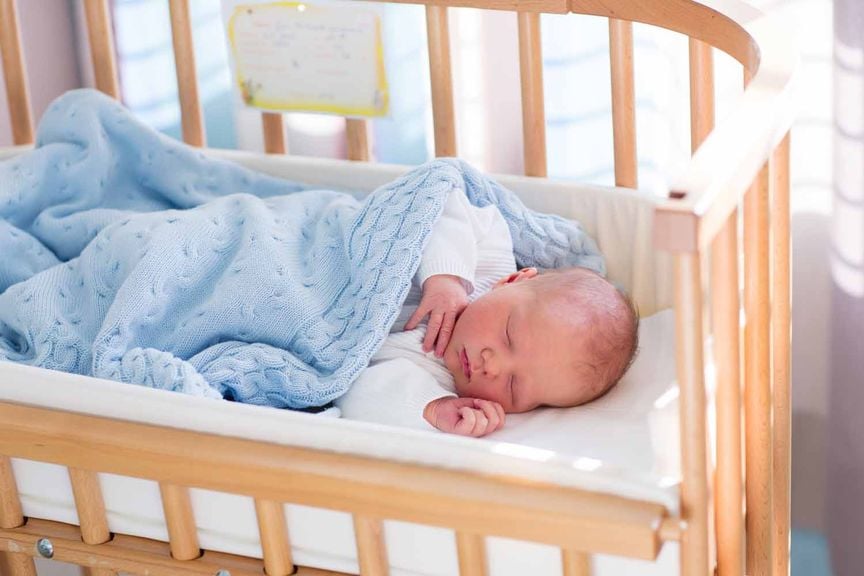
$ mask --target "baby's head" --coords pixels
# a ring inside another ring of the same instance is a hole
[[[633,360],[638,346],[638,316],[629,298],[601,276],[585,268],[571,268],[538,274],[536,269],[526,268],[499,281],[491,291],[467,306],[458,319],[444,355],[446,365],[454,377],[459,396],[487,399],[500,403],[508,413],[523,412],[542,406],[568,407],[586,403],[603,395],[619,381]]]

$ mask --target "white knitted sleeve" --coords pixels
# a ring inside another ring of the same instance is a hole
[[[477,248],[478,240],[483,232],[474,212],[475,208],[469,202],[463,191],[454,189],[449,195],[444,205],[443,212],[432,228],[427,245],[421,257],[421,262],[416,277],[417,284],[422,287],[425,280],[434,275],[447,274],[458,276],[463,279],[469,295],[474,289],[474,281],[478,255]]]
[[[435,430],[423,417],[423,411],[428,403],[438,398],[456,395],[441,386],[432,375],[409,360],[401,358],[378,363],[364,370],[346,393],[335,401],[345,418],[417,429]]]

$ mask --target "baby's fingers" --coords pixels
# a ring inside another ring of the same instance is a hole
[[[483,411],[469,407],[464,407],[459,409],[460,420],[456,424],[456,432],[463,435],[477,437],[482,436],[486,433],[488,426],[488,419]]]
[[[435,351],[436,356],[442,357],[452,335],[455,324],[456,315],[452,313],[444,314],[443,322],[438,333]]]
[[[433,311],[430,316],[428,325],[422,348],[425,353],[433,350],[435,341],[443,321],[444,314],[440,312],[435,312]]]
[[[488,420],[488,424],[485,432],[490,433],[502,427],[504,423],[504,413],[503,408],[499,403],[475,398],[474,403],[475,408],[481,410]]]
[[[409,319],[404,326],[404,330],[413,330],[419,323],[429,312],[421,303]]]

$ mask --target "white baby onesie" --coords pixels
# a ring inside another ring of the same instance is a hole
[[[423,410],[428,403],[437,398],[455,395],[453,378],[442,359],[435,357],[433,352],[423,353],[422,344],[426,331],[425,322],[413,330],[404,331],[403,327],[415,311],[421,299],[423,282],[432,275],[451,274],[462,278],[471,302],[488,292],[498,280],[516,271],[510,232],[504,219],[496,206],[474,207],[462,191],[454,191],[449,195],[440,218],[433,227],[410,291],[390,334],[346,394],[335,401],[345,418],[430,430],[435,429],[422,418]]]

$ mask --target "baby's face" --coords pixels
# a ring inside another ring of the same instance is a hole
[[[454,377],[458,396],[486,399],[500,403],[507,413],[525,412],[540,406],[572,406],[587,398],[590,384],[577,368],[587,354],[582,331],[578,329],[578,320],[564,322],[539,301],[534,291],[528,285],[528,279],[500,286],[468,305],[457,321],[443,358],[447,367]]]

